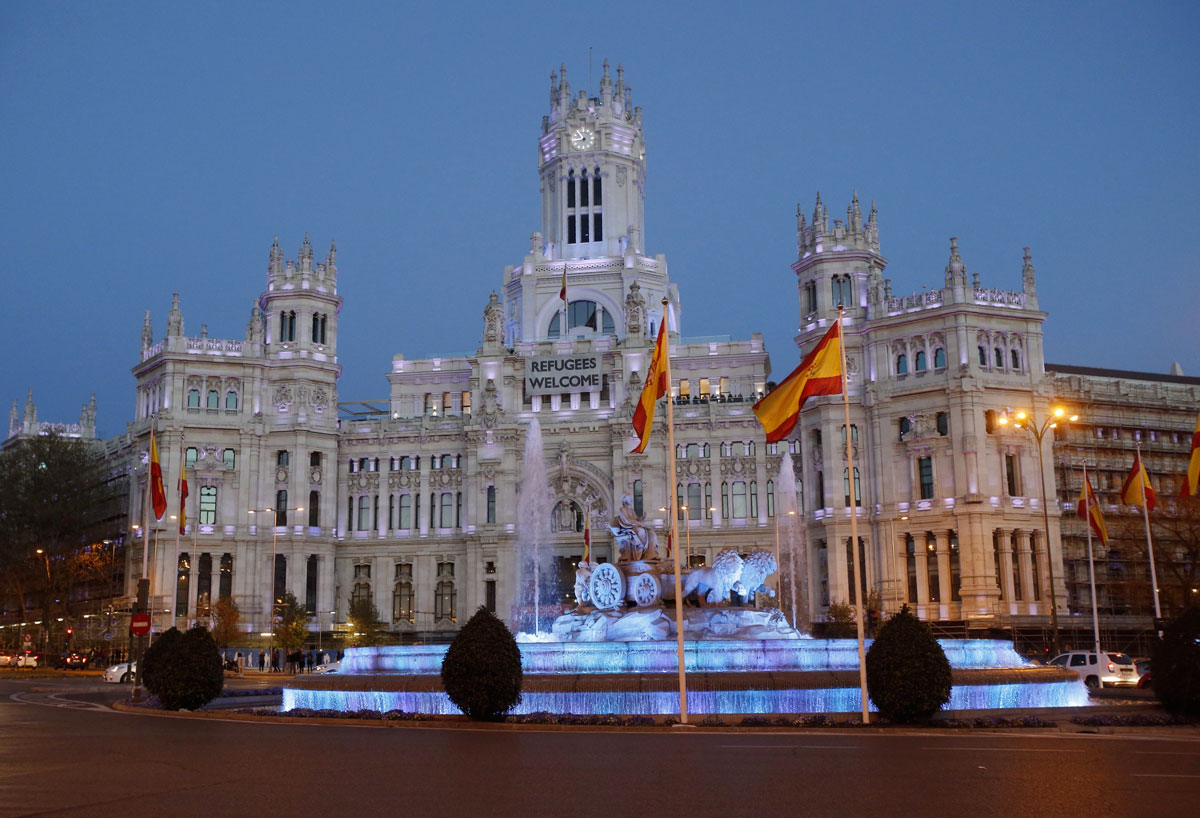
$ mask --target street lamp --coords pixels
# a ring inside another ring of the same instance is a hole
[[[1014,428],[1028,431],[1034,438],[1037,444],[1044,530],[1046,539],[1046,552],[1049,584],[1052,637],[1055,655],[1061,651],[1056,602],[1056,593],[1048,517],[1048,502],[1046,494],[1043,454],[1043,442],[1049,430],[1056,428],[1059,422],[1073,422],[1078,420],[1078,415],[1074,414],[1064,418],[1066,413],[1063,408],[1057,407],[1039,424],[1031,412],[1017,411],[1013,424]],[[1000,425],[1008,425],[1009,419],[1005,414],[999,418]],[[1034,568],[1036,572],[1036,559]]]
[[[277,543],[279,517],[280,511],[286,515],[288,511],[303,512],[304,508],[300,507],[280,509],[276,507],[266,507],[262,509],[252,509],[247,512],[253,516],[257,511],[268,512],[273,515],[272,536],[272,560],[270,566],[270,593],[272,601],[270,608],[270,626],[269,656],[273,651],[273,645],[275,606],[282,601],[277,595],[276,579]]]

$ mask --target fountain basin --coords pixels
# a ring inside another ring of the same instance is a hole
[[[856,640],[785,639],[781,640],[710,640],[685,642],[689,712],[705,714],[750,714],[858,712],[861,708]],[[582,714],[632,714],[665,715],[679,712],[676,647],[674,642],[622,642],[588,643],[525,642],[520,644],[524,674],[522,703],[512,713],[548,712]],[[458,714],[441,687],[440,670],[445,644],[349,649],[343,659],[341,675],[297,676],[284,688],[283,709],[398,710],[436,714]],[[1059,668],[1033,665],[1020,658],[1009,642],[988,640],[939,640],[952,666],[953,686],[948,710],[1082,706],[1088,703],[1088,691],[1076,674]]]

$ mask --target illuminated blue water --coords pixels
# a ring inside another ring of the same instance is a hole
[[[722,691],[688,691],[688,710],[696,714],[755,714],[848,713],[861,711],[859,688]],[[540,712],[586,714],[670,715],[679,713],[678,693],[595,691],[586,693],[570,692],[525,692],[520,704],[512,710],[513,715]],[[310,690],[284,689],[283,709],[304,708],[352,711],[363,709],[384,712],[396,710],[434,714],[458,715],[462,712],[441,692]],[[1043,684],[1008,684],[953,687],[947,710],[973,710],[1085,706],[1088,702],[1087,689],[1081,682],[1058,682]]]
[[[685,664],[688,672],[728,673],[772,671],[845,671],[858,669],[856,640],[784,640],[685,641]],[[524,672],[532,675],[595,674],[599,688],[606,674],[678,672],[674,642],[526,643],[519,644]],[[722,690],[688,690],[689,711],[698,714],[761,714],[858,712],[862,708],[856,687]],[[677,692],[595,690],[591,691],[526,691],[514,714],[545,711],[554,713],[670,715],[680,710]],[[948,710],[973,710],[1083,706],[1088,703],[1088,691],[1081,681],[1004,683],[953,686]],[[284,688],[283,710],[298,708],[419,712],[433,714],[456,714],[460,712],[441,691],[318,690]],[[349,649],[342,661],[342,675],[439,675],[447,645],[419,645]],[[953,669],[1015,669],[1031,667],[1007,642],[987,640],[939,640]]]

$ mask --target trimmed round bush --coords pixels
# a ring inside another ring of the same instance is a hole
[[[180,636],[174,627],[159,640],[165,643],[146,677],[146,688],[159,699],[165,708],[175,710],[181,709],[196,710],[218,696],[223,688],[224,676],[219,650],[208,629],[202,625],[196,625]],[[166,639],[173,631],[178,638]]]
[[[138,664],[139,683],[147,688],[152,694],[157,695],[157,686],[161,671],[170,665],[169,656],[175,651],[184,636],[177,628],[173,627],[157,635],[147,648]]]
[[[521,700],[522,673],[520,652],[514,637],[501,620],[482,605],[456,636],[446,652],[441,671],[443,686],[451,701],[472,720],[497,721]]]
[[[881,627],[866,656],[866,675],[869,696],[883,717],[897,723],[913,723],[927,720],[949,701],[952,682],[949,662],[927,625],[919,620],[906,605]]]
[[[1200,607],[1191,606],[1164,630],[1162,638],[1153,647],[1151,661],[1153,689],[1158,699],[1169,712],[1182,715],[1200,716]]]

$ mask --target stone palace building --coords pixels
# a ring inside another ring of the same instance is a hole
[[[156,336],[147,311],[136,367],[136,418],[108,451],[128,461],[130,524],[140,524],[150,422],[155,419],[169,498],[184,465],[190,484],[188,527],[177,548],[170,519],[128,539],[125,594],[133,594],[146,538],[151,542],[152,596],[161,621],[202,617],[217,597],[235,598],[250,640],[267,631],[272,599],[289,590],[310,611],[314,632],[343,628],[352,599],[371,599],[389,631],[416,639],[451,632],[480,604],[518,626],[524,616],[517,572],[516,500],[527,428],[538,418],[554,500],[552,548],[560,570],[547,587],[568,605],[573,565],[583,552],[584,514],[590,515],[594,557],[611,558],[608,524],[626,493],[650,526],[664,529],[671,490],[686,507],[689,559],[698,565],[726,546],[744,552],[775,546],[776,484],[784,445],[792,454],[808,567],[809,616],[818,621],[832,601],[854,601],[856,569],[890,612],[907,602],[926,620],[984,628],[1047,622],[1053,581],[1061,619],[1089,609],[1082,523],[1071,515],[1084,458],[1099,472],[1098,492],[1113,504],[1138,439],[1162,495],[1183,470],[1200,395],[1200,379],[1046,365],[1041,307],[1029,248],[1014,259],[1011,283],[998,285],[969,274],[955,239],[950,239],[943,287],[908,296],[894,294],[880,246],[879,218],[873,203],[865,215],[856,194],[836,219],[818,196],[812,214],[797,213],[797,349],[780,350],[774,371],[761,338],[689,337],[683,330],[682,300],[665,258],[644,248],[646,156],[642,108],[634,107],[620,67],[614,82],[606,62],[597,97],[570,89],[565,69],[551,80],[549,108],[537,136],[542,220],[519,264],[507,267],[483,306],[479,347],[469,356],[412,360],[395,354],[387,403],[339,402],[337,248],[318,260],[307,234],[293,260],[272,244],[262,292],[253,299],[244,339],[186,335],[179,297],[171,303],[164,336]],[[788,443],[768,446],[750,407],[772,380],[784,377],[836,320],[838,304],[845,305],[854,474],[846,466],[841,396],[810,399]],[[631,418],[658,327],[664,321],[670,334],[677,462],[669,480],[662,408],[645,454],[634,455]],[[1116,582],[1103,559],[1106,614],[1147,614],[1145,585],[1130,584],[1146,548],[1129,535]],[[1060,404],[1081,420],[1050,431],[1041,450],[1033,435],[998,421],[1023,409],[1040,422]],[[849,515],[856,515],[865,560],[856,566]],[[1177,544],[1163,548],[1165,560],[1187,556]]]

